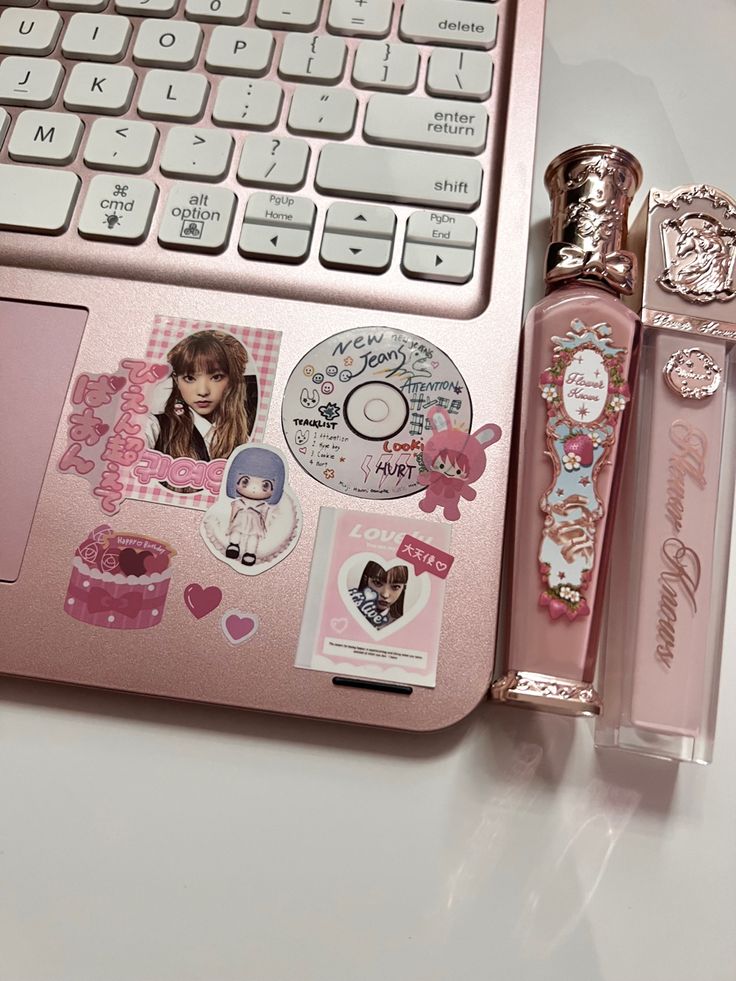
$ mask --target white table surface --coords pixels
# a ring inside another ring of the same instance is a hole
[[[455,730],[429,736],[401,735],[11,681],[2,683],[0,706],[0,981],[548,981],[733,981],[736,976],[736,712],[735,601],[729,604],[715,763],[708,769],[593,751],[590,724],[484,705]],[[711,182],[736,195],[736,128],[733,122],[735,0],[549,0],[533,219],[530,301],[538,297],[547,202],[541,183],[542,167],[560,150],[579,142],[617,141],[640,156],[647,184],[669,187],[694,180]]]

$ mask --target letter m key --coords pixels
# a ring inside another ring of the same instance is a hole
[[[51,126],[44,130],[43,126],[39,125],[34,136],[34,142],[46,142],[53,143],[55,135],[55,126]]]

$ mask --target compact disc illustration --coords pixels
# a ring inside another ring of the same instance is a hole
[[[433,406],[445,407],[455,427],[469,432],[473,410],[464,380],[448,356],[425,339],[393,328],[369,327],[349,330],[332,336],[309,351],[294,368],[285,389],[282,405],[282,424],[287,444],[300,466],[322,484],[354,497],[377,499],[401,498],[423,489],[418,480],[424,441],[431,434],[428,413]]]

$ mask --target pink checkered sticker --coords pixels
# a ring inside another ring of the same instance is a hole
[[[279,331],[157,316],[145,354],[145,361],[124,360],[118,368],[105,375],[81,374],[73,387],[67,449],[59,465],[61,470],[85,476],[106,513],[115,514],[124,498],[205,510],[216,502],[227,458],[236,446],[263,441],[281,340]],[[117,445],[125,437],[125,447]]]

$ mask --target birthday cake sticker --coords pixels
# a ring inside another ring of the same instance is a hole
[[[158,625],[163,617],[171,575],[171,560],[176,553],[167,543],[137,533],[117,532],[109,525],[103,524],[94,529],[75,550],[64,606],[65,612],[75,619],[89,625],[121,630],[150,628]]]

